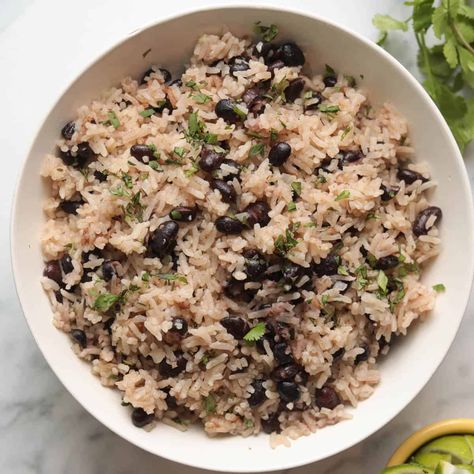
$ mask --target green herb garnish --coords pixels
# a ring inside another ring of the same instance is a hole
[[[451,129],[461,150],[474,138],[474,97],[468,93],[474,89],[474,8],[467,5],[465,0],[442,0],[434,6],[433,0],[413,0],[404,4],[412,8],[412,13],[407,20],[401,21],[386,15],[374,15],[373,24],[382,32],[378,44],[383,44],[389,31],[396,30],[407,31],[411,24],[419,47],[418,64],[425,77],[423,85],[440,110]],[[439,42],[431,46],[427,45],[433,35]]]
[[[266,329],[265,323],[261,322],[259,323],[258,323],[244,335],[243,339],[247,342],[255,342],[262,338],[265,333],[265,329]]]
[[[290,202],[289,202],[287,206],[287,210],[288,212],[292,212],[296,210],[297,209],[296,204],[296,203],[292,201]]]
[[[141,277],[142,281],[148,282],[150,279],[150,273],[148,272],[144,272]]]
[[[294,233],[299,226],[294,225],[293,227],[287,228],[284,235],[279,235],[275,241],[274,246],[276,250],[279,255],[284,256],[291,250],[298,245],[299,241],[295,237]]]
[[[207,413],[207,414],[211,414],[215,412],[216,410],[216,402],[214,397],[213,394],[209,394],[207,397],[203,397],[203,402],[204,408]]]
[[[321,104],[319,104],[318,107],[319,110],[324,113],[330,114],[334,114],[340,111],[340,110],[339,106],[335,105]]]
[[[126,294],[128,290],[124,290],[117,295],[110,293],[104,293],[99,295],[95,300],[92,307],[95,310],[101,312],[105,312],[109,310],[115,303],[122,303],[125,299]]]
[[[139,111],[139,115],[145,118],[152,116],[155,112],[156,111],[152,108],[148,108],[144,110],[140,112]]]
[[[259,143],[252,146],[249,151],[249,156],[250,158],[254,157],[258,155],[263,155],[265,147],[263,143]]]
[[[125,217],[125,221],[130,224],[133,220],[139,221],[137,222],[142,222],[143,218],[143,206],[140,199],[141,197],[141,190],[133,195],[129,202],[125,207],[124,211]]]
[[[199,104],[205,104],[211,101],[211,97],[203,93],[199,93],[192,96],[192,99]]]
[[[298,196],[300,196],[302,191],[302,183],[296,181],[291,183],[291,188],[295,193]]]
[[[118,186],[110,189],[110,193],[113,195],[118,196],[129,196],[129,193],[123,189],[124,188],[120,185]]]
[[[247,116],[247,115],[243,110],[238,107],[238,105],[233,105],[232,109],[234,113],[238,115],[241,119],[245,119]]]
[[[352,129],[352,127],[353,126],[349,125],[343,130],[343,134],[342,132],[340,140],[343,141],[348,134]]]
[[[152,169],[158,172],[162,172],[163,170],[163,168],[158,161],[150,161],[148,164]]]
[[[194,80],[190,80],[185,83],[186,88],[187,87],[189,87],[194,90],[199,90],[199,86],[197,84]]]
[[[329,296],[325,294],[321,296],[321,303],[323,306],[327,304],[329,301]]]
[[[345,276],[349,276],[349,273],[347,269],[344,265],[340,265],[338,268],[337,273],[340,275]]]
[[[387,294],[387,290],[388,278],[384,272],[385,271],[380,270],[377,276],[377,284],[380,291],[382,295],[386,295]]]
[[[157,277],[162,280],[169,282],[177,281],[181,283],[187,284],[188,283],[187,279],[184,275],[177,273],[167,273],[163,274],[158,274]]]
[[[106,125],[111,125],[116,129],[120,126],[120,122],[114,111],[111,111],[107,113],[108,120],[101,122],[101,124]]]
[[[446,289],[444,284],[435,284],[437,285],[433,285],[433,289],[437,292],[444,292]]]
[[[123,174],[122,176],[122,180],[124,183],[126,187],[126,188],[131,189],[133,186],[133,181],[131,176],[127,174]]]
[[[191,168],[185,170],[184,173],[186,177],[190,177],[197,173],[199,170],[200,169],[198,165],[194,162],[192,162]]]
[[[366,287],[368,283],[368,279],[367,272],[368,270],[366,266],[362,265],[355,270],[357,276],[356,280],[361,289],[365,288]]]
[[[259,21],[254,24],[254,30],[255,34],[261,37],[263,41],[268,42],[270,42],[274,40],[278,34],[279,31],[277,26],[274,24],[269,25],[271,26],[266,26],[262,25],[260,21]]]
[[[350,191],[346,190],[343,190],[335,199],[335,201],[339,201],[347,199],[350,197]]]
[[[327,64],[325,64],[325,76],[336,76],[336,72],[335,71],[332,67]]]

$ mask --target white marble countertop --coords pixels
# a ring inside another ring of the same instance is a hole
[[[21,313],[14,289],[10,267],[8,230],[11,198],[17,173],[36,128],[52,101],[68,82],[91,58],[111,45],[124,34],[150,21],[197,4],[240,3],[236,0],[183,0],[179,2],[112,0],[69,2],[58,0],[0,0],[0,105],[0,150],[2,166],[2,185],[0,189],[0,355],[3,377],[0,392],[0,472],[7,474],[77,474],[177,473],[188,474],[207,474],[202,471],[171,463],[147,453],[116,436],[88,414],[69,394],[51,371],[37,348]],[[472,298],[455,343],[437,373],[417,398],[391,423],[364,442],[343,453],[320,463],[293,470],[293,474],[377,474],[396,445],[415,429],[443,417],[474,416],[473,321],[474,302]],[[292,5],[329,17],[373,39],[377,36],[370,18],[378,11],[400,14],[403,8],[399,0],[292,0]],[[406,34],[400,41],[391,43],[391,50],[413,73],[417,74],[414,58],[415,44]],[[466,154],[466,162],[472,183],[474,179],[474,146]],[[261,4],[284,4],[285,0],[260,0]]]

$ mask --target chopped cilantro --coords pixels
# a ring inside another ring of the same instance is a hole
[[[99,295],[95,300],[92,306],[94,310],[101,312],[105,312],[109,310],[115,303],[120,303],[124,301],[127,290],[123,290],[120,294],[116,295],[111,293],[104,293]]]
[[[296,204],[296,203],[292,201],[290,202],[289,202],[287,206],[287,210],[288,212],[292,212],[296,210],[297,209]]]
[[[194,90],[199,90],[199,86],[197,84],[194,80],[190,80],[185,83],[185,86],[190,88]]]
[[[347,269],[344,265],[340,265],[338,268],[337,273],[340,275],[345,276],[349,276],[349,273]]]
[[[316,227],[316,224],[315,223],[311,221],[312,222],[305,223],[304,226],[306,228],[311,228]]]
[[[106,125],[111,125],[116,129],[120,126],[120,122],[114,111],[111,111],[107,113],[108,120],[101,122],[101,124]]]
[[[300,196],[302,191],[302,183],[296,181],[291,183],[291,188],[295,193],[298,196]]]
[[[186,153],[186,150],[182,147],[175,147],[172,152],[181,158],[183,158]]]
[[[234,106],[233,104],[232,110],[234,113],[238,115],[241,119],[245,119],[247,116],[247,114],[241,109],[239,107],[236,103]]]
[[[263,41],[268,42],[270,42],[274,40],[278,34],[279,31],[277,26],[274,24],[269,25],[271,26],[266,26],[262,25],[260,21],[259,21],[254,24],[254,30],[255,34],[261,37]]]
[[[210,96],[203,93],[198,93],[194,95],[193,94],[192,99],[199,104],[206,104],[211,101],[211,97]]]
[[[279,255],[284,256],[297,245],[298,245],[299,241],[295,238],[294,233],[299,226],[294,226],[291,228],[287,228],[284,235],[280,235],[275,239],[274,245],[276,250]]]
[[[126,187],[126,188],[131,189],[133,186],[133,181],[131,176],[127,174],[123,174],[122,176],[122,180],[124,183]]]
[[[244,426],[249,429],[254,427],[254,425],[253,421],[249,419],[245,419],[244,422]]]
[[[321,296],[321,303],[322,305],[326,305],[329,301],[329,296],[325,294]]]
[[[186,177],[190,177],[192,176],[199,171],[200,168],[199,167],[195,162],[192,162],[192,164],[190,168],[185,170],[184,173]]]
[[[142,281],[148,282],[150,279],[150,273],[148,272],[144,272],[141,277]]]
[[[207,397],[203,397],[203,402],[204,408],[207,413],[207,414],[211,414],[215,412],[216,410],[216,402],[214,397],[213,394],[209,394]]]
[[[367,214],[366,219],[367,220],[376,220],[380,219],[380,216],[379,216],[373,212],[371,212]]]
[[[159,274],[156,276],[160,279],[168,282],[173,281],[177,281],[181,283],[187,284],[188,283],[187,279],[184,275],[177,273],[166,273],[164,274]]]
[[[129,193],[123,189],[124,188],[120,185],[118,186],[110,189],[110,193],[113,195],[118,196],[129,196]]]
[[[158,161],[150,161],[148,164],[152,169],[156,171],[161,172],[164,170]]]
[[[336,72],[335,71],[332,67],[327,64],[325,64],[325,76],[336,76]]]
[[[204,142],[207,144],[209,144],[213,145],[217,143],[218,143],[218,138],[216,134],[210,133],[205,133],[204,138]]]
[[[330,114],[334,114],[340,111],[340,110],[339,106],[335,105],[321,104],[319,104],[318,107],[319,110],[324,113]]]
[[[377,284],[380,290],[383,295],[386,295],[388,290],[387,291],[388,278],[384,272],[385,271],[380,270],[377,277]]]
[[[270,132],[270,139],[272,142],[277,140],[278,138],[278,131],[272,128]]]
[[[249,155],[250,158],[254,157],[258,155],[263,155],[265,147],[263,143],[259,143],[254,145],[250,148]]]
[[[348,125],[343,131],[341,135],[341,141],[345,139],[345,138],[352,129],[352,125]]]
[[[175,220],[179,220],[182,219],[182,213],[179,211],[175,209],[170,212],[170,217]]]
[[[125,215],[125,220],[130,224],[134,220],[139,221],[137,222],[142,222],[143,218],[143,206],[140,201],[141,195],[141,190],[133,195],[129,202],[126,206],[124,211]]]
[[[350,197],[350,191],[346,190],[343,190],[335,199],[335,201],[339,201],[347,199]]]
[[[263,139],[266,137],[263,134],[249,130],[245,132],[246,135],[253,138],[259,139]]]
[[[367,271],[367,267],[363,265],[358,267],[355,271],[357,278],[356,280],[361,289],[365,288],[367,286],[368,282]]]
[[[140,112],[139,111],[139,115],[145,118],[152,116],[155,112],[156,111],[152,108],[148,108],[144,110]]]
[[[446,289],[444,284],[435,284],[437,285],[433,285],[433,289],[437,292],[444,292]]]
[[[264,322],[259,322],[261,323],[258,323],[244,335],[243,339],[247,342],[255,342],[262,338],[265,332],[266,327]]]

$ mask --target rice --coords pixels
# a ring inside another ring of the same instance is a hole
[[[350,417],[346,409],[371,396],[380,379],[376,359],[387,354],[393,338],[405,335],[415,320],[427,318],[434,304],[435,292],[420,281],[423,265],[439,253],[438,211],[428,211],[427,192],[435,186],[426,163],[412,162],[413,154],[406,121],[390,103],[373,109],[364,90],[358,89],[351,76],[307,77],[291,62],[271,71],[249,40],[227,34],[201,36],[180,83],[170,83],[167,71],[153,67],[142,82],[129,78],[80,109],[58,143],[59,152],[45,156],[41,173],[49,185],[50,195],[44,206],[46,221],[40,241],[46,264],[42,285],[50,300],[55,327],[71,335],[75,354],[89,362],[103,385],[120,390],[124,404],[131,406],[133,424],[150,429],[160,421],[184,431],[191,422],[200,422],[209,435],[229,434],[247,436],[266,431],[274,447]],[[269,151],[282,142],[292,147],[290,157],[279,166],[272,166]],[[212,174],[201,169],[206,152],[217,153],[219,162]],[[158,236],[166,227],[171,233],[163,253],[156,250]],[[216,115],[216,104],[231,98],[234,109]],[[217,221],[225,215],[238,232],[223,232]],[[245,96],[252,87],[265,87],[257,103]],[[251,220],[254,207],[263,204],[256,219]],[[294,97],[290,97],[299,80],[302,85]]]

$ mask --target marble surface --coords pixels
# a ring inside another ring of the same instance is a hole
[[[125,33],[155,18],[185,9],[198,1],[163,2],[154,0],[142,0],[132,12],[126,8],[133,3],[126,0],[84,0],[75,3],[56,0],[0,0],[0,86],[1,94],[0,135],[2,168],[0,194],[0,356],[3,378],[0,391],[0,472],[11,474],[47,473],[90,474],[164,473],[202,474],[206,472],[171,463],[149,454],[119,438],[92,418],[66,391],[48,367],[36,346],[21,313],[14,289],[10,266],[8,229],[11,199],[18,170],[36,128],[51,102],[70,80],[92,57],[112,44]],[[472,363],[474,352],[472,341],[474,301],[472,297],[455,343],[435,376],[415,400],[392,422],[364,442],[337,456],[313,465],[291,470],[295,474],[369,474],[378,472],[394,448],[416,428],[444,417],[474,416],[474,371]],[[327,0],[293,0],[292,5],[329,17],[373,39],[377,36],[370,20],[373,14],[381,10],[406,16],[399,0]],[[415,44],[408,35],[390,43],[390,50],[416,75],[414,56]],[[466,163],[472,182],[474,178],[474,146],[466,154]],[[284,4],[284,0],[262,1],[261,4]],[[209,0],[208,4],[229,3],[224,0]]]

